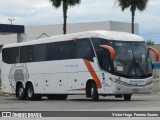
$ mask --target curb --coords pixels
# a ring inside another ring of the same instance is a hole
[[[3,93],[0,89],[0,96],[8,97],[12,97],[13,95],[13,97],[17,95],[13,94]]]
[[[8,97],[14,97],[16,95],[14,94],[3,94],[3,96]]]

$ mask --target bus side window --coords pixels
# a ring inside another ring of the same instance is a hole
[[[100,45],[110,45],[108,41],[106,39],[96,38],[91,38],[93,43],[93,45],[95,49],[99,64],[100,68],[108,72],[112,72],[112,65],[110,53],[107,49],[101,48]]]
[[[3,62],[10,64],[12,63],[12,55],[11,57],[12,52],[11,48],[7,48],[3,49],[3,55],[2,53],[3,57],[1,58],[3,58]]]
[[[111,72],[111,63],[110,54],[108,50],[106,49],[101,49],[103,50],[99,51],[97,55],[99,62],[100,67],[104,70],[108,72]]]
[[[94,53],[90,40],[87,38],[85,39],[81,39],[76,41],[76,50],[77,54],[76,52],[76,58],[81,58],[86,59],[90,61],[93,61],[93,57],[95,56]]]
[[[45,61],[46,59],[46,44],[37,44],[39,45],[34,45],[33,48],[33,62],[41,61]]]
[[[60,42],[56,42],[54,43],[50,43],[46,44],[46,61],[57,60],[61,60],[62,59],[61,56],[62,56],[61,51],[61,46]]]
[[[23,46],[19,48],[21,49],[20,57],[20,62],[23,63],[29,62],[33,62],[33,46]]]
[[[19,63],[19,47],[16,47],[12,48],[5,48],[3,51],[3,55],[2,53],[3,57],[3,61],[6,63],[11,64],[15,63]]]
[[[62,42],[61,45],[62,50],[61,48],[62,52],[61,50],[62,53],[62,58],[63,60],[70,59],[75,59],[76,55],[76,43],[72,40],[70,41]]]

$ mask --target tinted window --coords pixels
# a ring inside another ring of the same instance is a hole
[[[3,53],[2,54],[3,58],[3,62],[10,64],[14,63],[18,63],[19,61],[19,47],[15,47],[13,48],[9,48],[3,49]]]
[[[34,45],[33,48],[33,62],[41,61],[45,61],[46,59],[46,44],[37,44],[39,45]]]
[[[95,49],[100,49],[100,46],[98,45],[110,45],[108,41],[106,39],[98,38],[92,38],[92,42],[94,46]]]
[[[81,58],[86,59],[90,61],[93,61],[93,57],[95,56],[94,53],[90,40],[86,38],[86,39],[77,40],[76,42],[77,48],[76,58]]]
[[[33,46],[24,46],[20,47],[21,51],[20,56],[20,62],[23,63],[28,62],[32,62],[33,60]]]
[[[75,42],[73,41],[68,41],[64,42],[59,42],[51,43],[47,44],[47,52],[46,50],[47,54],[47,59],[45,60],[60,60],[69,59],[73,59],[75,58],[76,46]]]
[[[62,42],[61,45],[61,49],[62,51],[61,50],[62,58],[63,59],[75,59],[76,57],[76,45],[75,41],[71,40],[73,41]]]
[[[62,51],[61,44],[57,42],[58,43],[50,43],[46,45],[46,56],[47,54],[46,59],[47,61],[54,60],[61,60],[62,58],[62,56],[61,49]]]
[[[89,39],[79,39],[81,40],[73,41],[75,40],[68,41],[58,42],[43,44],[32,45],[26,46],[21,46],[20,49],[20,62],[23,63],[29,62],[48,61],[58,60],[75,59],[79,58],[86,59],[92,61],[93,61],[94,54],[92,46]],[[3,50],[3,59],[9,63],[15,63],[19,62],[19,48],[9,48]]]
[[[11,61],[12,56],[11,58],[11,56],[12,52],[11,54],[11,49],[7,48],[5,49],[3,49],[2,54],[3,62],[8,63],[12,62]]]
[[[92,40],[96,53],[99,63],[99,65],[101,68],[102,69],[108,72],[112,72],[112,67],[113,65],[112,64],[110,55],[109,50],[103,48],[98,45],[109,45],[109,42],[107,40],[99,38],[92,38]]]

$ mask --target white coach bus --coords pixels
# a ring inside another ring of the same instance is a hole
[[[6,45],[3,47],[2,54],[3,59],[2,64],[2,88],[3,92],[8,93],[15,94],[20,99],[29,99],[27,100],[41,99],[42,96],[47,96],[48,99],[63,100],[67,99],[68,95],[85,95],[95,101],[99,99],[99,95],[103,96],[112,95],[116,97],[120,97],[127,101],[131,99],[132,94],[146,94],[152,92],[152,83],[153,79],[152,72],[152,62],[149,54],[149,50],[151,50],[155,53],[155,57],[158,62],[159,56],[158,51],[153,48],[148,48],[143,38],[139,36],[128,33],[123,32],[95,31],[87,31],[89,32],[84,32],[50,37],[39,40],[35,40],[27,42]]]

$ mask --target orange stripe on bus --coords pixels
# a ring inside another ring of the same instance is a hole
[[[99,78],[98,77],[91,64],[88,60],[84,60],[84,62],[88,70],[96,83],[97,87],[98,88],[102,88],[102,86]]]
[[[75,41],[80,39],[78,38],[72,38],[72,40],[76,40]]]
[[[67,91],[83,91],[87,89],[85,88],[80,88],[78,89],[71,89]]]

